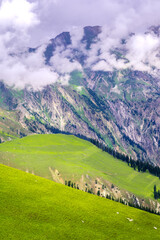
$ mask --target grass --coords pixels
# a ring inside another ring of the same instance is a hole
[[[89,96],[88,92],[87,91],[83,86],[71,85],[70,85],[74,91],[75,90],[79,95],[82,95]]]
[[[69,83],[74,85],[79,86],[84,85],[82,84],[83,82],[83,73],[78,71],[73,71],[71,74],[71,78],[69,82]]]
[[[159,239],[160,233],[160,217],[156,215],[152,214],[117,203],[116,202],[76,190],[33,175],[0,164],[0,197],[1,201],[0,208],[0,217],[1,227],[0,232],[1,240],[30,240],[63,240],[61,239],[78,240],[84,239],[93,240],[128,239],[143,240],[141,239],[150,240]],[[133,221],[130,221],[126,218],[133,219]]]
[[[89,142],[80,139],[74,136],[70,136],[59,134],[51,135],[34,135],[0,144],[0,163],[26,171],[26,170],[39,176],[52,180],[52,175],[48,168],[57,169],[60,173],[62,178],[65,180],[79,181],[83,175],[87,182],[86,174],[92,179],[99,177],[102,181],[105,180],[109,181],[120,188],[129,191],[142,198],[153,198],[153,187],[155,183],[160,190],[160,179],[148,173],[140,173],[131,168],[125,163],[119,160],[115,159],[110,155],[108,153],[104,152]]]

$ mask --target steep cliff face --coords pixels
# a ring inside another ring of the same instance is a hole
[[[46,64],[50,64],[50,60],[57,46],[63,46],[64,51],[69,47],[72,52],[71,56],[69,57],[70,61],[76,60],[83,66],[83,73],[79,71],[71,71],[69,84],[65,86],[58,84],[47,86],[42,90],[38,91],[33,91],[25,89],[21,91],[5,86],[2,82],[0,85],[0,108],[7,110],[12,110],[17,117],[17,122],[21,125],[14,128],[18,129],[22,128],[26,134],[35,133],[46,133],[55,132],[58,130],[97,139],[104,142],[109,146],[133,156],[135,158],[143,158],[159,164],[160,142],[160,80],[145,72],[129,70],[100,71],[94,71],[87,67],[84,63],[91,45],[98,41],[98,36],[101,32],[101,27],[86,27],[84,30],[84,35],[81,42],[85,47],[85,52],[80,49],[71,49],[71,38],[68,32],[61,34],[51,41],[44,52],[46,59]],[[30,49],[30,53],[36,50]],[[5,131],[8,131],[6,127]]]

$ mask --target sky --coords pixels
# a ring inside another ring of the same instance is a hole
[[[69,79],[69,72],[76,69],[81,70],[81,66],[76,62],[71,65],[64,52],[62,57],[57,51],[52,60],[53,68],[48,67],[44,63],[43,52],[49,39],[53,38],[60,33],[64,31],[70,31],[75,40],[74,45],[78,44],[79,39],[83,34],[83,27],[98,25],[102,26],[103,32],[101,35],[100,44],[102,54],[98,59],[97,55],[97,45],[92,46],[91,50],[88,54],[88,59],[86,63],[93,70],[98,70],[111,71],[115,68],[121,69],[126,67],[123,61],[116,62],[115,58],[109,55],[109,49],[115,46],[119,46],[119,39],[128,36],[129,33],[136,32],[135,36],[128,40],[127,45],[128,50],[127,57],[131,62],[126,66],[137,70],[148,71],[150,72],[153,64],[158,68],[159,64],[155,55],[159,54],[158,49],[160,45],[159,38],[152,35],[143,35],[149,26],[160,24],[160,0],[66,0],[0,0],[0,47],[1,51],[0,60],[0,79],[11,85],[18,87],[23,87],[27,85],[31,85],[35,88],[44,86],[47,84],[53,83],[61,79],[62,83],[66,84]],[[37,52],[29,55],[25,52],[28,47],[41,46]],[[56,69],[60,64],[54,65],[59,61],[63,62],[64,69]],[[147,62],[150,61],[149,65],[143,64]],[[66,65],[70,70],[65,69]]]
[[[94,0],[40,0],[38,1],[29,1],[37,5],[36,6],[34,12],[39,20],[39,25],[35,29],[31,31],[34,40],[37,41],[40,39],[50,38],[56,35],[61,32],[72,29],[74,26],[78,26],[82,27],[90,25],[91,26],[97,25],[104,26],[109,26],[110,28],[114,28],[117,33],[121,32],[125,32],[137,31],[141,32],[145,30],[148,26],[160,24],[160,16],[159,12],[160,6],[160,0]]]

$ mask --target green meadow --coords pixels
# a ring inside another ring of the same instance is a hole
[[[160,238],[160,216],[152,214],[133,208],[121,204],[116,202],[80,191],[31,174],[8,167],[0,164],[0,221],[1,225],[0,232],[0,240],[59,240],[63,239],[74,240],[79,240],[83,239],[88,240],[102,240],[119,239],[152,240]]]
[[[34,135],[0,144],[0,163],[29,172],[42,177],[52,180],[52,176],[49,168],[58,170],[64,180],[79,181],[82,176],[88,176],[93,179],[99,178],[109,181],[119,187],[133,193],[138,196],[145,198],[153,198],[153,187],[155,183],[160,190],[160,179],[148,173],[140,173],[131,168],[125,163],[117,159],[115,159],[107,153],[99,149],[91,143],[73,136],[59,134],[51,135],[47,135]]]

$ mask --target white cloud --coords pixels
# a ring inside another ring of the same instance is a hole
[[[97,71],[112,71],[115,69],[123,69],[130,68],[134,70],[143,71],[149,72],[151,74],[155,74],[155,68],[160,69],[160,38],[152,33],[142,34],[139,33],[131,36],[125,35],[120,35],[126,39],[127,43],[124,45],[121,44],[121,39],[113,35],[111,30],[110,35],[107,35],[105,29],[100,36],[100,41],[97,43],[92,45],[87,57],[86,62],[87,66],[92,68],[92,70]],[[116,52],[121,54],[121,58],[119,59],[116,58]],[[99,55],[98,53],[99,50]]]
[[[159,12],[160,4],[160,0],[112,0],[114,1],[106,0],[48,0],[0,0],[0,47],[1,51],[0,60],[0,78],[9,84],[23,87],[27,84],[32,84],[34,88],[43,86],[58,81],[64,84],[68,82],[70,73],[75,70],[83,71],[82,67],[78,61],[74,60],[74,53],[72,48],[77,49],[87,56],[85,67],[89,67],[95,71],[112,71],[115,69],[120,69],[131,68],[135,70],[147,71],[154,74],[158,72],[155,68],[160,70],[160,55],[159,51],[160,47],[160,41],[158,37],[152,34],[144,34],[148,26],[160,23],[160,17]],[[51,60],[51,66],[46,66],[43,53],[46,46],[44,45],[34,53],[27,54],[27,47],[32,45],[36,46],[59,33],[70,29],[72,44],[67,49],[57,48]],[[90,50],[85,50],[85,44],[80,43],[84,33],[82,27],[87,25],[102,25],[102,33],[98,35],[99,40],[91,46]],[[117,59],[115,54],[111,54],[111,50],[121,49],[123,57],[127,58],[129,62],[124,59]],[[127,38],[127,43],[125,46],[121,44],[121,38]],[[136,32],[135,36],[129,37],[130,32]]]
[[[104,60],[100,60],[99,62],[95,64],[92,68],[93,71],[113,71],[113,69],[111,65],[105,61]]]
[[[18,28],[23,28],[21,29],[32,27],[38,24],[39,22],[39,21],[35,13],[33,12],[36,6],[36,4],[35,3],[31,3],[26,0],[3,0],[0,7],[0,24],[2,28],[3,29],[10,28],[8,29],[14,28],[15,30]]]
[[[2,0],[0,7],[0,46],[1,50],[0,61],[0,80],[5,82],[6,84],[20,88],[27,86],[29,86],[35,89],[54,83],[58,81],[66,84],[68,80],[68,75],[61,76],[50,67],[45,65],[45,59],[43,54],[46,47],[46,45],[42,45],[42,47],[38,48],[36,52],[32,53],[28,53],[26,46],[29,41],[29,32],[30,28],[35,27],[40,22],[38,16],[35,12],[36,3],[30,2],[26,0]],[[69,64],[67,61],[62,64]],[[76,66],[74,62],[72,68]]]
[[[150,56],[150,54],[157,50],[160,44],[160,40],[157,37],[150,34],[138,34],[136,35],[131,37],[127,43],[127,48],[130,50],[128,54],[127,55],[128,58],[130,58],[135,55],[138,61],[143,61],[147,60]]]
[[[63,31],[70,30],[74,26],[82,26],[80,27],[98,25],[102,26],[106,25],[113,29],[116,35],[126,34],[129,32],[133,32],[137,31],[141,32],[149,26],[159,24],[160,22],[160,16],[159,12],[160,6],[160,1],[158,0],[105,0],[54,0],[47,0],[49,1],[41,0],[37,0],[38,4],[37,13],[41,20],[40,28],[36,28],[36,31],[32,31],[32,36],[34,36],[34,40],[40,41],[38,40],[41,39],[42,43],[46,36],[52,37],[58,34]]]
[[[136,70],[143,71],[147,71],[151,73],[152,73],[153,67],[157,67],[159,68],[160,59],[156,57],[159,52],[160,46],[160,40],[158,37],[151,34],[137,34],[139,35],[132,36],[127,43],[127,46],[128,52],[126,56],[126,57],[129,61],[129,62],[126,67],[130,67]]]
[[[16,52],[19,50],[23,49],[29,44],[30,38],[29,30],[36,27],[40,22],[38,16],[35,12],[37,4],[26,0],[0,0],[0,36],[1,42],[3,39],[3,45],[5,46],[6,50],[7,53]]]
[[[70,31],[71,40],[72,44],[72,48],[78,48],[82,46],[81,41],[83,37],[84,33],[84,31],[82,27],[79,27],[73,26]]]
[[[71,50],[69,46],[69,49],[65,50],[60,49],[62,48],[57,48],[53,56],[50,60],[50,62],[54,71],[59,73],[60,74],[66,74],[70,73],[75,70],[83,71],[82,68],[81,64],[77,61],[75,60],[71,60],[72,56],[73,56],[72,49]]]
[[[53,72],[51,68],[46,66],[44,63],[44,59],[42,54],[42,49],[38,49],[37,52],[29,54],[26,53],[26,54],[18,56],[9,56],[4,60],[0,63],[0,80],[4,80],[8,85],[15,86],[19,88],[23,88],[25,86],[29,86],[29,85],[34,89],[40,88],[46,85],[54,83],[59,80],[59,76],[57,73]]]

